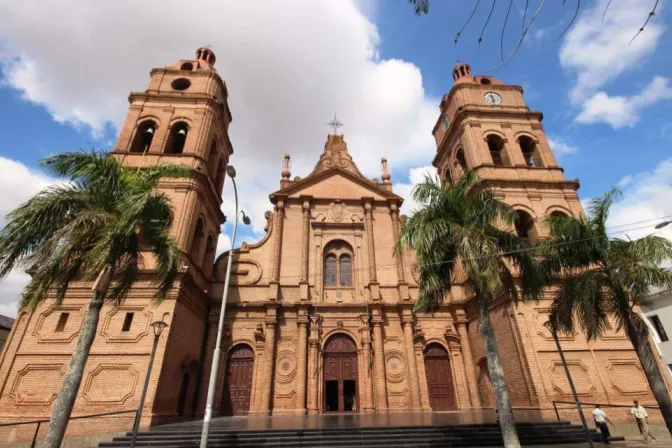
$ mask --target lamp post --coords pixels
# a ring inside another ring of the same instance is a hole
[[[580,401],[577,394],[563,351],[558,338],[556,327],[549,320],[546,324],[552,334],[562,362],[575,403],[580,416],[587,439],[590,448],[594,448],[591,435],[590,434]]]
[[[152,367],[160,336],[163,331],[168,325],[168,324],[162,321],[156,321],[151,324],[154,334],[154,338],[153,345],[150,357],[145,380],[141,396],[139,407],[134,422],[131,443],[131,448],[135,448],[136,439],[144,406],[147,391],[151,374]]]
[[[663,221],[655,226],[655,229],[661,229],[672,223],[672,221]]]
[[[216,345],[214,350],[209,381],[206,405],[200,444],[201,448],[207,448],[210,425],[212,417],[214,398],[221,354],[221,341],[223,329],[226,305],[230,281],[233,255],[233,248],[235,244],[239,213],[237,189],[235,181],[236,172],[233,166],[228,165],[226,171],[232,181],[234,191],[235,205],[235,217],[231,243],[231,249],[229,253],[225,278],[224,290],[221,304],[216,341]],[[245,225],[250,225],[250,219],[241,209],[242,220]]]

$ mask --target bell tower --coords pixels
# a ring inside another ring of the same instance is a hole
[[[461,176],[466,170],[473,169],[492,188],[503,201],[513,206],[519,216],[515,229],[521,237],[532,241],[543,233],[543,217],[553,213],[579,215],[582,211],[577,192],[579,185],[578,180],[565,180],[563,169],[558,166],[541,123],[543,116],[541,112],[530,110],[524,100],[522,87],[506,84],[490,76],[472,75],[470,65],[460,62],[453,68],[452,75],[454,84],[450,92],[444,95],[440,104],[440,114],[433,129],[437,150],[433,163],[442,179],[452,182]]]
[[[172,199],[175,216],[173,236],[186,256],[184,265],[199,271],[195,276],[202,291],[207,287],[205,280],[211,278],[218,235],[224,219],[220,206],[226,167],[233,150],[228,134],[228,127],[232,120],[227,101],[228,94],[226,85],[214,67],[216,56],[210,48],[198,48],[194,59],[176,61],[164,68],[156,68],[151,71],[149,86],[144,92],[132,92],[129,97],[130,108],[113,153],[128,167],[146,168],[159,163],[186,164],[192,171],[189,179],[165,179],[159,187]]]

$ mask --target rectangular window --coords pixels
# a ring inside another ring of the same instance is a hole
[[[64,312],[60,314],[55,331],[56,332],[63,332],[70,314],[66,312]]]
[[[669,340],[662,323],[657,315],[650,315],[652,316],[648,316],[654,327],[661,341],[661,342],[665,342]]]
[[[122,332],[128,332],[130,329],[133,320],[134,314],[129,312],[130,313],[126,313],[122,328]]]

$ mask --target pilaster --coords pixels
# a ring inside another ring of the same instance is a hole
[[[273,301],[277,300],[279,292],[279,282],[283,231],[284,219],[284,198],[279,198],[274,207],[275,212],[274,217],[275,221],[274,226],[274,241],[271,274],[271,279],[269,283],[269,300]]]
[[[464,364],[466,377],[468,386],[471,404],[472,408],[479,408],[482,407],[478,390],[477,375],[473,361],[467,328],[468,320],[463,310],[458,310],[456,314],[455,326],[457,327]]]
[[[415,354],[413,336],[413,316],[410,308],[407,308],[402,311],[402,320],[406,351],[407,362],[409,373],[412,410],[415,411],[421,411],[420,389],[419,378]]]
[[[296,397],[297,414],[305,414],[306,410],[306,404],[307,352],[308,335],[307,334],[308,321],[307,308],[305,307],[299,307],[297,319],[298,329],[297,362],[297,370],[296,383],[297,393]]]
[[[388,412],[387,390],[385,370],[383,331],[383,318],[381,309],[376,309],[372,315],[374,346],[374,356],[375,376],[374,378],[376,394],[376,411],[380,413],[383,412]]]
[[[309,243],[310,235],[310,215],[311,217],[310,203],[311,197],[305,196],[307,197],[302,197],[302,221],[302,238],[301,261],[300,299],[301,301],[305,301],[309,300],[309,255],[310,247]]]
[[[372,198],[363,198],[363,202],[365,217],[365,223],[367,238],[369,269],[369,290],[372,300],[377,301],[381,299],[379,285],[377,278],[374,237],[373,230],[372,203]]]
[[[319,329],[321,318],[317,315],[310,316],[311,324],[310,330],[309,349],[308,370],[307,374],[308,378],[307,393],[307,406],[308,414],[317,414],[319,410],[318,401],[318,387],[319,348],[320,342]]]
[[[273,391],[274,375],[274,360],[276,340],[277,311],[277,307],[269,306],[265,320],[266,327],[265,350],[265,355],[266,359],[264,363],[263,384],[263,392],[260,409],[260,415],[271,415],[271,399]]]
[[[362,348],[362,363],[364,367],[365,379],[363,386],[362,408],[362,412],[366,413],[370,413],[374,411],[372,387],[373,388],[372,362],[371,355],[371,332],[369,324],[369,314],[362,314],[360,317],[363,325],[360,328]]]

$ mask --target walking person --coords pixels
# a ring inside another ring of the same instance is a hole
[[[644,439],[644,443],[648,443],[648,439],[650,436],[653,441],[656,441],[656,439],[650,432],[648,424],[648,414],[644,407],[639,404],[638,400],[634,400],[634,405],[631,409],[631,414],[635,417],[640,434],[642,434]]]
[[[598,403],[592,412],[592,415],[596,425],[600,431],[602,436],[602,441],[606,444],[610,444],[609,440],[610,432],[607,423],[614,425],[610,420],[605,412],[600,409],[600,405]]]

